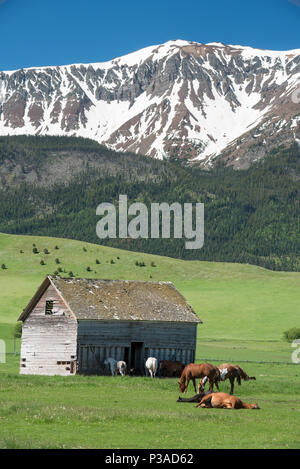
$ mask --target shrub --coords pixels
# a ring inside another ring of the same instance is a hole
[[[68,273],[69,277],[74,277],[74,275],[72,271],[69,271]]]
[[[35,246],[32,250],[33,253],[36,254],[39,252],[37,248]]]
[[[20,338],[22,335],[22,324],[24,324],[20,321],[19,321],[15,324],[13,332],[13,337],[16,338]]]
[[[115,264],[115,262],[112,258],[110,261],[111,264]]]
[[[100,264],[100,262],[97,258],[96,260],[96,264]]]
[[[59,258],[56,258],[55,261],[56,264],[60,264],[60,262]]]
[[[156,265],[152,260],[151,265],[151,267],[156,267]]]
[[[56,245],[54,249],[58,250],[60,248]]]
[[[91,270],[90,266],[89,266],[85,269],[89,272],[91,271]]]
[[[300,339],[300,328],[291,328],[283,333],[285,341],[291,342],[297,339]]]
[[[41,260],[40,263],[40,265],[45,265],[45,264],[44,260]]]
[[[49,252],[47,248],[44,248],[43,252],[46,254],[49,254]]]
[[[6,265],[4,264],[2,264],[1,267],[3,270],[7,269]]]

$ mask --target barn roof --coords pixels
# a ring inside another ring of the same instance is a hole
[[[150,282],[126,280],[105,280],[81,278],[65,278],[48,276],[48,286],[51,282],[78,320],[134,320],[155,321],[201,323],[201,321],[190,306],[171,282]],[[19,319],[26,318],[33,306],[34,298],[40,297],[41,290],[33,298]],[[45,291],[45,280],[39,290],[44,286]]]

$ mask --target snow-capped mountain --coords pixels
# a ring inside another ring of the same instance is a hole
[[[300,84],[300,50],[282,51],[268,51],[219,43],[203,44],[175,39],[162,45],[152,46],[104,63],[80,64],[23,69],[0,73],[0,135],[32,134],[73,135],[91,138],[116,150],[136,152],[159,158],[166,157],[186,158],[200,161],[205,165],[211,164],[218,155],[236,167],[246,167],[252,161],[264,155],[265,151],[275,145],[289,143],[300,138]]]

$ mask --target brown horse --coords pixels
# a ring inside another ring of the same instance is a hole
[[[243,369],[237,365],[231,365],[227,363],[224,363],[218,367],[221,373],[221,380],[226,381],[224,380],[229,379],[231,386],[230,394],[232,395],[234,391],[234,384],[235,378],[239,384],[237,385],[241,385],[241,379],[246,380],[244,381],[252,380],[256,380],[256,378],[254,377],[249,377]],[[227,374],[226,372],[227,369]]]
[[[203,397],[201,401],[194,407],[213,408],[236,409],[260,409],[257,403],[255,404],[248,404],[244,403],[238,398],[234,396],[221,392],[210,394]]]
[[[196,378],[202,378],[201,383],[206,382],[208,379],[210,386],[210,391],[214,391],[213,390],[214,383],[219,391],[218,382],[220,379],[220,373],[219,369],[215,366],[211,364],[207,363],[200,364],[190,364],[185,367],[181,375],[179,383],[179,389],[181,393],[185,392],[186,394],[189,385],[189,381],[192,380],[194,387],[196,393]]]
[[[183,370],[185,366],[182,362],[178,361],[162,360],[159,365],[159,370],[161,374],[161,375],[169,377],[179,376],[180,377]]]

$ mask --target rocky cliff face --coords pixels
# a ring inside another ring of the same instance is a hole
[[[105,63],[24,69],[0,73],[0,135],[23,134],[75,135],[92,138],[116,150],[140,153],[154,157],[173,157],[189,159],[208,166],[220,158],[237,168],[247,167],[253,161],[261,157],[274,145],[287,144],[300,138],[300,100],[296,91],[300,86],[300,50],[281,52],[264,51],[245,47],[224,45],[219,43],[203,44],[178,40],[147,48]]]

